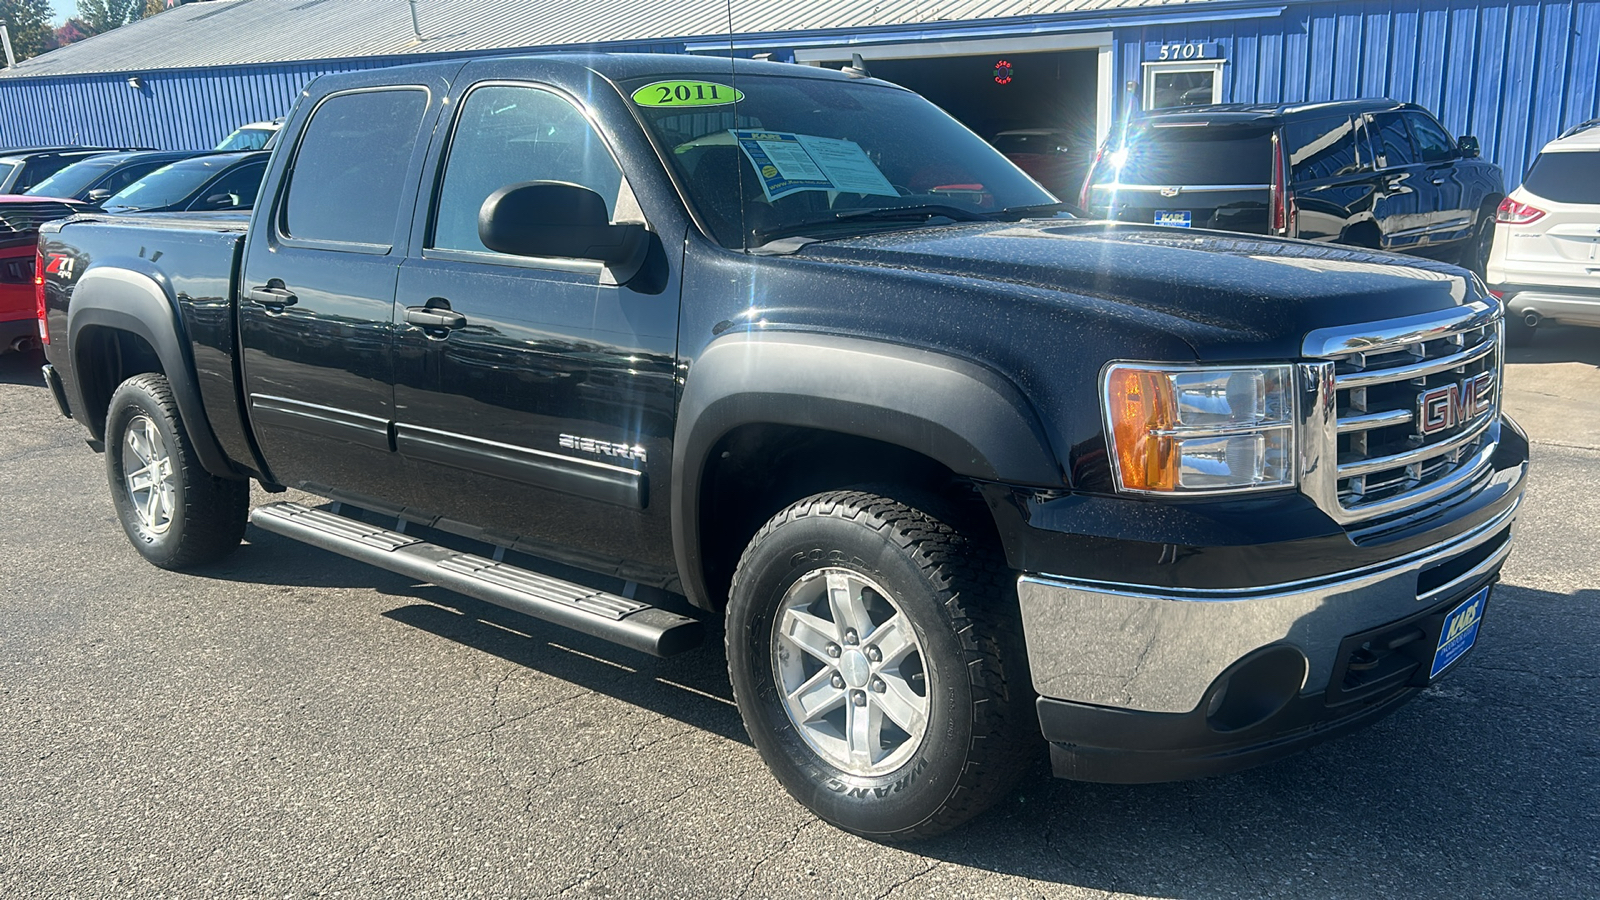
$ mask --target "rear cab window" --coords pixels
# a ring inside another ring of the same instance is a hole
[[[1181,125],[1148,125],[1132,132],[1126,144],[1126,158],[1114,158],[1108,171],[1097,174],[1096,181],[1129,185],[1267,186],[1272,178],[1272,127],[1265,125]]]

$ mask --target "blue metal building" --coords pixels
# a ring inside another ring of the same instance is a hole
[[[1139,106],[1200,102],[1292,102],[1382,95],[1427,106],[1456,134],[1474,134],[1513,186],[1540,145],[1570,125],[1600,115],[1600,0],[890,0],[866,4],[819,0],[581,0],[556,4],[495,0],[417,0],[415,20],[405,0],[218,0],[190,4],[0,71],[0,147],[60,143],[209,148],[239,124],[284,115],[305,83],[324,73],[518,49],[564,48],[753,55],[808,64],[838,64],[856,53],[961,115],[964,95],[976,109],[992,95],[1050,125],[1052,116],[1076,116],[1103,137],[1116,118]],[[1008,74],[1048,57],[1055,76],[1032,82]],[[982,64],[971,84],[948,82],[957,60]],[[1003,72],[1010,93],[993,94]]]

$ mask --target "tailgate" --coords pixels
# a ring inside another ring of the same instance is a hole
[[[1263,234],[1269,230],[1274,145],[1272,127],[1257,123],[1227,124],[1175,123],[1144,125],[1130,129],[1125,144],[1101,157],[1089,179],[1089,207],[1097,213],[1119,221],[1199,227]]]

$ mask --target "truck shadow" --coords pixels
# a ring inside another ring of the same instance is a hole
[[[1600,714],[1589,698],[1600,672],[1590,652],[1600,632],[1589,616],[1600,590],[1585,589],[1568,596],[1506,585],[1498,588],[1484,627],[1489,640],[1454,673],[1376,726],[1258,769],[1191,782],[1137,786],[1083,784],[1049,780],[1045,765],[1028,775],[1014,796],[960,832],[911,848],[931,858],[987,871],[1107,891],[1166,897],[1255,896],[1329,897],[1596,896],[1600,889],[1600,816]],[[1553,633],[1571,637],[1552,647]]]
[[[730,691],[720,624],[710,620],[702,647],[664,660],[327,552],[309,551],[302,544],[251,526],[246,543],[220,563],[194,573],[205,577],[242,583],[314,588],[370,588],[404,603],[383,613],[387,618],[641,708],[649,709],[733,741],[749,743]],[[288,558],[297,560],[292,568],[282,565]]]
[[[1514,364],[1568,363],[1574,362],[1600,368],[1600,329],[1547,323],[1539,325],[1533,336],[1511,344],[1506,355],[1506,362]]]
[[[1084,784],[1051,779],[1042,748],[1017,790],[995,809],[945,837],[900,848],[878,847],[841,832],[828,832],[820,852],[876,855],[901,852],[954,867],[1100,891],[1175,898],[1259,896],[1326,897],[1596,896],[1600,876],[1600,745],[1600,707],[1590,701],[1600,670],[1588,649],[1600,642],[1600,626],[1590,615],[1600,589],[1560,594],[1507,585],[1497,588],[1485,621],[1485,643],[1446,679],[1374,727],[1254,770],[1191,782],[1149,785]],[[382,616],[748,746],[727,682],[721,632],[713,625],[702,648],[666,660],[654,658],[443,590],[334,556],[286,571],[281,562],[294,543],[251,528],[252,546],[204,575],[258,583],[372,588],[400,602]],[[1039,885],[995,885],[1002,893],[1039,893]]]

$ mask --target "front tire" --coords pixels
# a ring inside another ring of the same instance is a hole
[[[150,562],[163,569],[182,570],[214,561],[232,551],[243,538],[249,504],[249,481],[213,477],[198,462],[180,420],[170,386],[163,375],[147,373],[125,380],[113,394],[108,409],[105,444],[108,480],[118,517],[133,547]]]
[[[744,723],[764,761],[791,795],[822,818],[853,833],[884,840],[923,838],[946,831],[983,811],[1007,793],[1040,743],[1032,718],[1032,695],[1015,608],[1014,579],[995,550],[922,509],[876,493],[843,490],[805,498],[771,518],[750,542],[735,573],[727,615],[727,650],[733,689]]]
[[[1480,211],[1478,220],[1475,224],[1471,237],[1467,240],[1460,253],[1458,265],[1471,271],[1481,278],[1486,276],[1487,266],[1493,242],[1495,223],[1495,213],[1493,209],[1487,209]]]

